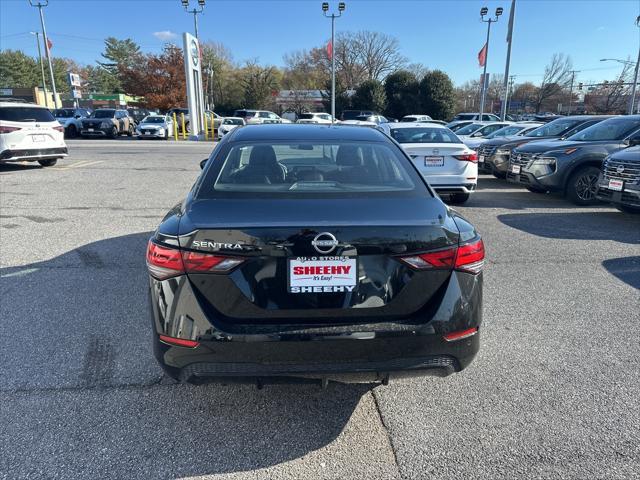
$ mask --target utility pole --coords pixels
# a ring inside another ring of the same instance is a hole
[[[571,73],[572,74],[570,87],[569,98],[568,107],[568,111],[567,109],[568,114],[571,114],[572,102],[573,87],[575,78],[575,74],[580,72],[581,71],[572,70]]]
[[[57,92],[52,64],[50,53],[48,37],[47,37],[45,25],[43,12],[42,8],[48,6],[48,0],[43,0],[36,3],[35,0],[29,0],[30,5],[38,8],[40,17],[43,39],[45,49],[45,53],[47,58],[50,76],[51,84],[53,95],[54,108],[59,108],[59,104],[57,96]]]
[[[503,88],[504,96],[501,108],[501,120],[505,121],[508,109],[507,108],[507,99],[509,96],[509,84],[508,84],[510,65],[511,50],[512,44],[515,9],[515,0],[512,0],[508,28],[507,41],[508,43]]]
[[[507,103],[507,99],[508,98],[509,103],[507,107],[507,111],[510,111],[510,106],[511,100],[513,96],[513,91],[515,79],[516,75],[511,75],[509,78],[509,86],[507,91],[507,98],[506,97],[505,99],[505,103]],[[505,115],[506,117],[506,112]]]
[[[488,7],[482,7],[480,13],[481,17],[481,21],[488,24],[486,42],[484,47],[485,51],[484,66],[482,80],[480,105],[479,120],[482,121],[484,110],[487,86],[486,76],[489,48],[489,43],[491,24],[498,21],[498,17],[503,13],[503,7],[498,7],[495,12],[495,18],[488,18],[487,20],[483,19],[488,12]]]
[[[637,85],[639,80],[638,75],[639,77],[640,57],[640,45],[639,47],[637,60],[635,66],[634,79],[633,83],[629,108],[628,115],[632,115],[634,110],[634,106],[636,95]],[[640,14],[636,19],[635,23],[638,28],[640,28]],[[638,102],[637,113],[640,113],[640,102]]]
[[[345,2],[340,2],[338,6],[338,14],[333,13],[328,15],[329,6],[328,2],[323,2],[322,5],[323,15],[327,18],[331,18],[331,70],[332,74],[331,87],[331,107],[332,125],[335,121],[336,112],[335,109],[335,91],[336,87],[335,83],[335,54],[334,50],[335,30],[335,19],[341,16],[343,11],[345,10]]]
[[[38,53],[41,70],[43,88],[45,105],[47,108],[49,107],[48,103],[48,91],[46,85],[46,80],[43,61],[40,44],[39,32],[29,32],[34,35],[35,35],[36,39]]]

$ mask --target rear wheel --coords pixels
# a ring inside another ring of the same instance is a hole
[[[56,165],[57,161],[57,159],[47,159],[45,160],[38,160],[38,162],[41,166],[46,167],[50,167]]]
[[[169,139],[169,135],[168,131],[169,130],[165,131],[164,140],[168,140]]]
[[[583,206],[592,205],[598,203],[596,196],[598,179],[600,171],[597,167],[590,166],[579,169],[571,175],[568,182],[566,192],[566,198],[576,205]]]
[[[492,173],[494,177],[498,178],[499,179],[504,179],[506,178],[506,174],[505,172],[495,171],[495,169]]]
[[[615,206],[618,210],[624,213],[635,214],[640,214],[640,207],[636,207],[625,205],[621,205],[619,204]]]
[[[134,133],[134,130],[133,125],[130,124],[127,132],[127,136],[132,137]]]
[[[533,186],[527,186],[525,187],[529,192],[541,194],[549,192],[548,191],[548,190],[541,188]]]
[[[114,126],[111,131],[110,136],[113,140],[114,139],[118,137],[118,129]]]
[[[470,194],[468,193],[456,193],[450,195],[450,203],[455,204],[462,204],[466,202],[470,198]]]

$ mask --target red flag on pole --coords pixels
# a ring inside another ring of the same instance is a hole
[[[47,45],[50,51],[53,46],[53,45],[52,41],[48,38],[47,39]]]
[[[487,51],[487,44],[485,43],[482,49],[479,51],[478,56],[478,60],[480,68],[485,66]]]
[[[329,41],[326,48],[328,59],[332,59],[333,51],[332,43],[333,42]]]

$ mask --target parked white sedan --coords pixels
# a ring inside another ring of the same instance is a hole
[[[217,131],[218,135],[217,136],[219,140],[225,135],[235,129],[246,124],[243,118],[237,117],[225,117],[222,121],[220,126]]]
[[[143,119],[137,127],[136,130],[139,139],[150,138],[159,138],[167,140],[173,133],[173,121],[171,117],[167,115],[149,115]]]
[[[484,142],[491,139],[509,136],[520,136],[542,125],[542,123],[529,122],[525,123],[515,123],[499,129],[490,134],[483,137],[471,138],[465,138],[464,143],[469,147],[475,150]]]
[[[46,107],[33,104],[9,102],[0,102],[0,162],[29,161],[35,161],[46,167],[55,165],[58,159],[66,157],[68,153],[67,146],[64,140],[64,128]]]
[[[452,131],[441,125],[419,122],[421,123],[401,123],[387,124],[382,127],[390,136],[398,142],[411,158],[418,169],[428,182],[439,194],[448,195],[452,203],[465,203],[477,186],[478,169],[476,153],[465,145]]]
[[[310,113],[304,113],[300,114],[299,119],[298,117],[297,123],[302,124],[329,124],[333,123],[331,115],[327,113],[321,112],[314,112]]]

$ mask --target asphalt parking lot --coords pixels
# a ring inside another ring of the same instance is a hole
[[[482,349],[469,369],[448,378],[412,379],[373,389],[365,385],[330,385],[326,391],[310,385],[270,385],[261,390],[248,386],[191,386],[174,384],[163,378],[151,352],[144,255],[147,238],[168,209],[183,198],[199,172],[199,161],[210,153],[211,144],[121,141],[69,141],[71,155],[53,168],[19,165],[0,165],[0,239],[2,275],[0,281],[0,423],[0,478],[174,478],[193,477],[247,479],[306,478],[356,479],[565,478],[638,478],[640,474],[640,338],[640,216],[625,215],[610,207],[576,208],[556,196],[532,194],[486,175],[480,179],[480,189],[460,211],[481,230],[487,248]]]

